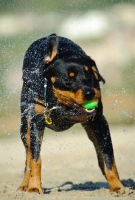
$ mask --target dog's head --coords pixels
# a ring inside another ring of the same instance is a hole
[[[44,59],[44,65],[45,75],[49,82],[51,82],[53,93],[59,103],[63,104],[71,108],[80,107],[82,107],[82,105],[90,100],[99,100],[101,96],[99,83],[100,81],[105,82],[101,75],[100,74],[96,66],[96,63],[90,57],[85,54],[81,54],[79,51],[77,52],[71,50],[63,51],[59,51],[59,38],[54,34],[48,38],[48,40],[47,53]]]

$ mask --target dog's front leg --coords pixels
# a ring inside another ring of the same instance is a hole
[[[19,188],[19,190],[21,190],[31,192],[36,192],[42,194],[43,192],[41,185],[41,164],[40,149],[42,141],[44,129],[44,124],[43,117],[36,114],[37,113],[33,113],[30,115],[24,116],[22,117],[21,130],[21,134],[22,140],[24,144],[26,151],[26,163],[25,167],[24,178],[22,183]]]
[[[106,120],[103,115],[94,121],[89,121],[88,123],[84,124],[82,124],[87,133],[89,138],[93,143],[95,147],[97,154],[99,166],[100,167],[102,172],[105,176],[109,184],[111,192],[112,191],[117,191],[123,187],[123,186],[119,178],[119,177],[116,166],[114,156],[112,143],[109,129],[108,124]]]

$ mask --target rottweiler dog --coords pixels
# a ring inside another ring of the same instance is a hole
[[[23,181],[19,188],[19,190],[31,192],[43,193],[41,182],[41,162],[40,151],[45,127],[49,128],[55,131],[65,131],[77,123],[80,123],[86,131],[89,138],[93,143],[96,151],[99,165],[103,174],[107,180],[111,191],[117,191],[123,187],[118,174],[115,162],[112,143],[108,124],[103,114],[103,107],[101,99],[100,81],[105,82],[105,81],[98,71],[95,61],[90,58],[82,49],[82,48],[70,40],[69,39],[52,34],[52,35],[40,39],[31,44],[25,55],[23,65],[23,83],[21,97],[21,138],[26,150],[26,161]],[[91,109],[85,109],[82,105],[90,100],[94,100],[98,101],[98,107]]]

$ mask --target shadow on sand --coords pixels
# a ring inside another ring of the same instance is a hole
[[[97,190],[103,188],[109,189],[108,183],[106,182],[88,182],[77,184],[75,184],[71,182],[65,182],[65,183],[57,187],[49,188],[44,188],[44,193],[48,193],[49,194],[50,192],[57,191],[68,191],[77,190],[82,191],[80,190],[87,191],[92,191]],[[126,180],[122,180],[123,185],[127,187],[129,187],[133,189],[135,189],[135,181],[132,180],[132,179],[128,179]]]

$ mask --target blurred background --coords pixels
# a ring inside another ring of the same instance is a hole
[[[20,96],[22,81],[22,67],[24,54],[31,43],[39,38],[47,36],[49,34],[54,33],[69,38],[81,46],[87,54],[93,58],[96,62],[100,72],[106,80],[106,85],[101,85],[102,89],[104,108],[104,113],[111,125],[127,126],[135,123],[135,0],[82,0],[68,0],[70,1],[58,0],[33,0],[29,1],[23,0],[0,0],[0,136],[7,135],[7,136],[19,132],[20,120]]]

